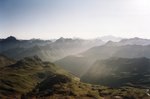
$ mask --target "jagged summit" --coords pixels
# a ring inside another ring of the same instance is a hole
[[[64,42],[65,38],[61,37],[60,38],[55,41],[57,42]]]
[[[55,41],[57,43],[70,42],[83,41],[85,41],[83,39],[75,38],[67,38],[61,37]]]
[[[8,41],[7,42],[17,41],[17,40],[14,36],[10,36],[8,37],[2,41],[6,41],[4,42]]]

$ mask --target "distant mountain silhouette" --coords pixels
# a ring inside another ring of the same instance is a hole
[[[32,39],[30,40],[19,40],[12,36],[9,37],[5,39],[1,39],[0,42],[0,48],[1,46],[0,52],[2,53],[4,51],[11,50],[9,49],[22,48],[29,48],[36,45],[41,45],[39,46],[45,45],[51,43],[51,41],[47,40]]]
[[[120,43],[128,45],[127,44],[131,45],[135,45],[133,44],[138,45],[149,45],[150,44],[150,40],[148,39],[143,39],[136,37],[134,38],[128,39],[124,39],[120,41]]]
[[[30,39],[32,40],[17,40],[13,37],[9,37],[6,39],[2,39],[4,40],[0,41],[1,48],[0,52],[5,55],[9,57],[14,58],[18,60],[23,58],[25,57],[37,55],[44,60],[49,61],[55,61],[64,57],[70,55],[76,54],[86,50],[94,46],[98,46],[103,44],[105,43],[100,40],[88,40],[76,39],[64,38],[60,38],[57,40],[53,42],[48,40]],[[11,40],[14,40],[10,42],[7,42]],[[8,39],[10,40],[7,40]]]
[[[2,42],[14,42],[18,41],[14,36],[10,36],[5,39],[2,39]]]
[[[135,38],[125,39],[120,40],[119,42],[109,41],[105,44],[109,46],[110,45],[122,46],[125,45],[141,45],[145,46],[146,45],[150,45],[150,40],[148,39],[144,39],[136,37]]]

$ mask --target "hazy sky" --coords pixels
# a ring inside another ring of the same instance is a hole
[[[139,37],[150,38],[150,0],[0,0],[0,37],[6,37],[10,35],[16,36],[18,38],[23,38],[27,39],[34,38],[40,38],[44,39],[64,37],[73,37],[90,38],[99,37],[105,35],[111,35],[123,37]]]

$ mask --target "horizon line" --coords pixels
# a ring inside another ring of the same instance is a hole
[[[6,37],[0,37],[0,39],[7,39],[9,37],[14,37],[18,40],[30,40],[34,39],[45,40],[54,40],[62,38],[67,39],[80,39],[87,40],[98,39],[102,39],[106,37],[106,38],[109,37],[113,37],[111,38],[115,37],[113,38],[124,39],[129,39],[136,38],[145,39],[149,39],[150,41],[150,38],[140,37],[136,36],[132,37],[124,37],[111,35],[107,35],[99,36],[93,38],[89,38],[75,37],[64,37],[62,36],[53,38],[45,39],[36,37],[38,38],[34,37],[30,38],[20,38],[16,36],[12,35],[10,35]]]

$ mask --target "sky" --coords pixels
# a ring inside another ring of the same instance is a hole
[[[0,0],[0,38],[4,38],[11,35],[23,39],[29,39],[34,38],[49,39],[63,37],[70,38],[74,37],[85,38],[95,38],[108,35],[111,35],[119,37],[126,37],[130,38],[133,37],[150,38],[150,0]]]

